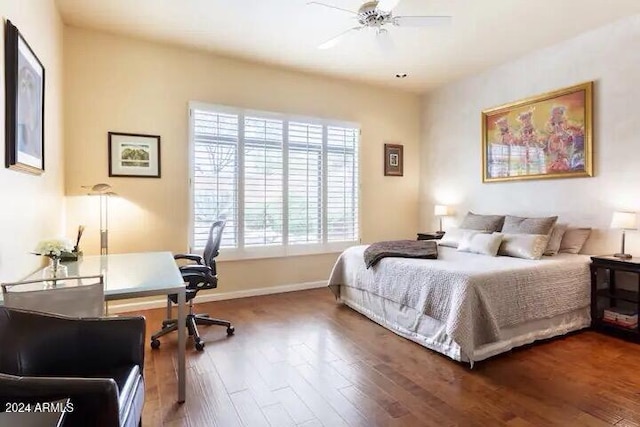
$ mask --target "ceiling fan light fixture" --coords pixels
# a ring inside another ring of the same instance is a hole
[[[401,0],[370,0],[364,2],[356,12],[319,1],[311,1],[306,4],[320,6],[333,9],[337,9],[355,14],[359,25],[343,32],[319,45],[318,48],[322,50],[329,49],[339,44],[346,35],[365,28],[375,29],[379,45],[386,51],[393,51],[393,43],[385,26],[406,27],[431,27],[451,23],[451,16],[395,16],[393,10]]]
[[[395,77],[399,79],[403,79],[407,77],[409,75],[406,73],[399,73],[395,74]]]

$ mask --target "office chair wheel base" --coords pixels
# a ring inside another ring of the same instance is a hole
[[[154,349],[158,349],[160,346],[160,341],[157,339],[155,339],[151,341],[151,348]]]
[[[195,343],[195,347],[197,351],[203,351],[205,346],[205,343],[201,341],[196,341]]]
[[[235,330],[236,329],[232,326],[231,326],[227,328],[227,335],[230,336],[234,334]]]

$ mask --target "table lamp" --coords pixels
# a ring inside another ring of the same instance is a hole
[[[100,183],[90,186],[85,186],[81,187],[91,190],[87,195],[100,197],[100,243],[101,255],[105,255],[108,254],[108,198],[117,195],[116,193],[111,191],[112,187],[108,184],[104,183]]]
[[[614,254],[614,256],[623,259],[629,259],[633,256],[625,253],[625,230],[633,230],[637,229],[637,214],[634,212],[625,212],[615,211],[613,215],[611,223],[610,228],[615,229],[622,229],[622,235],[621,252]]]
[[[442,217],[447,216],[448,214],[448,206],[442,205],[435,205],[434,210],[434,216],[438,217],[439,219],[439,228],[438,232],[442,234]]]

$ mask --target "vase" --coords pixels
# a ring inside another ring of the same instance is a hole
[[[68,277],[68,271],[67,266],[60,263],[60,258],[54,257],[50,257],[50,264],[44,268],[42,273],[45,284],[48,287],[55,287],[57,283],[57,280],[62,279]]]

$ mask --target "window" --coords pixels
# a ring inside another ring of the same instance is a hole
[[[190,108],[192,160],[191,193],[192,205],[191,250],[204,249],[211,223],[219,219],[227,219],[221,247],[230,249],[224,253],[251,254],[288,254],[322,252],[333,249],[341,249],[340,243],[353,243],[359,240],[358,207],[358,144],[359,130],[356,125],[311,118],[303,118],[192,103]]]

